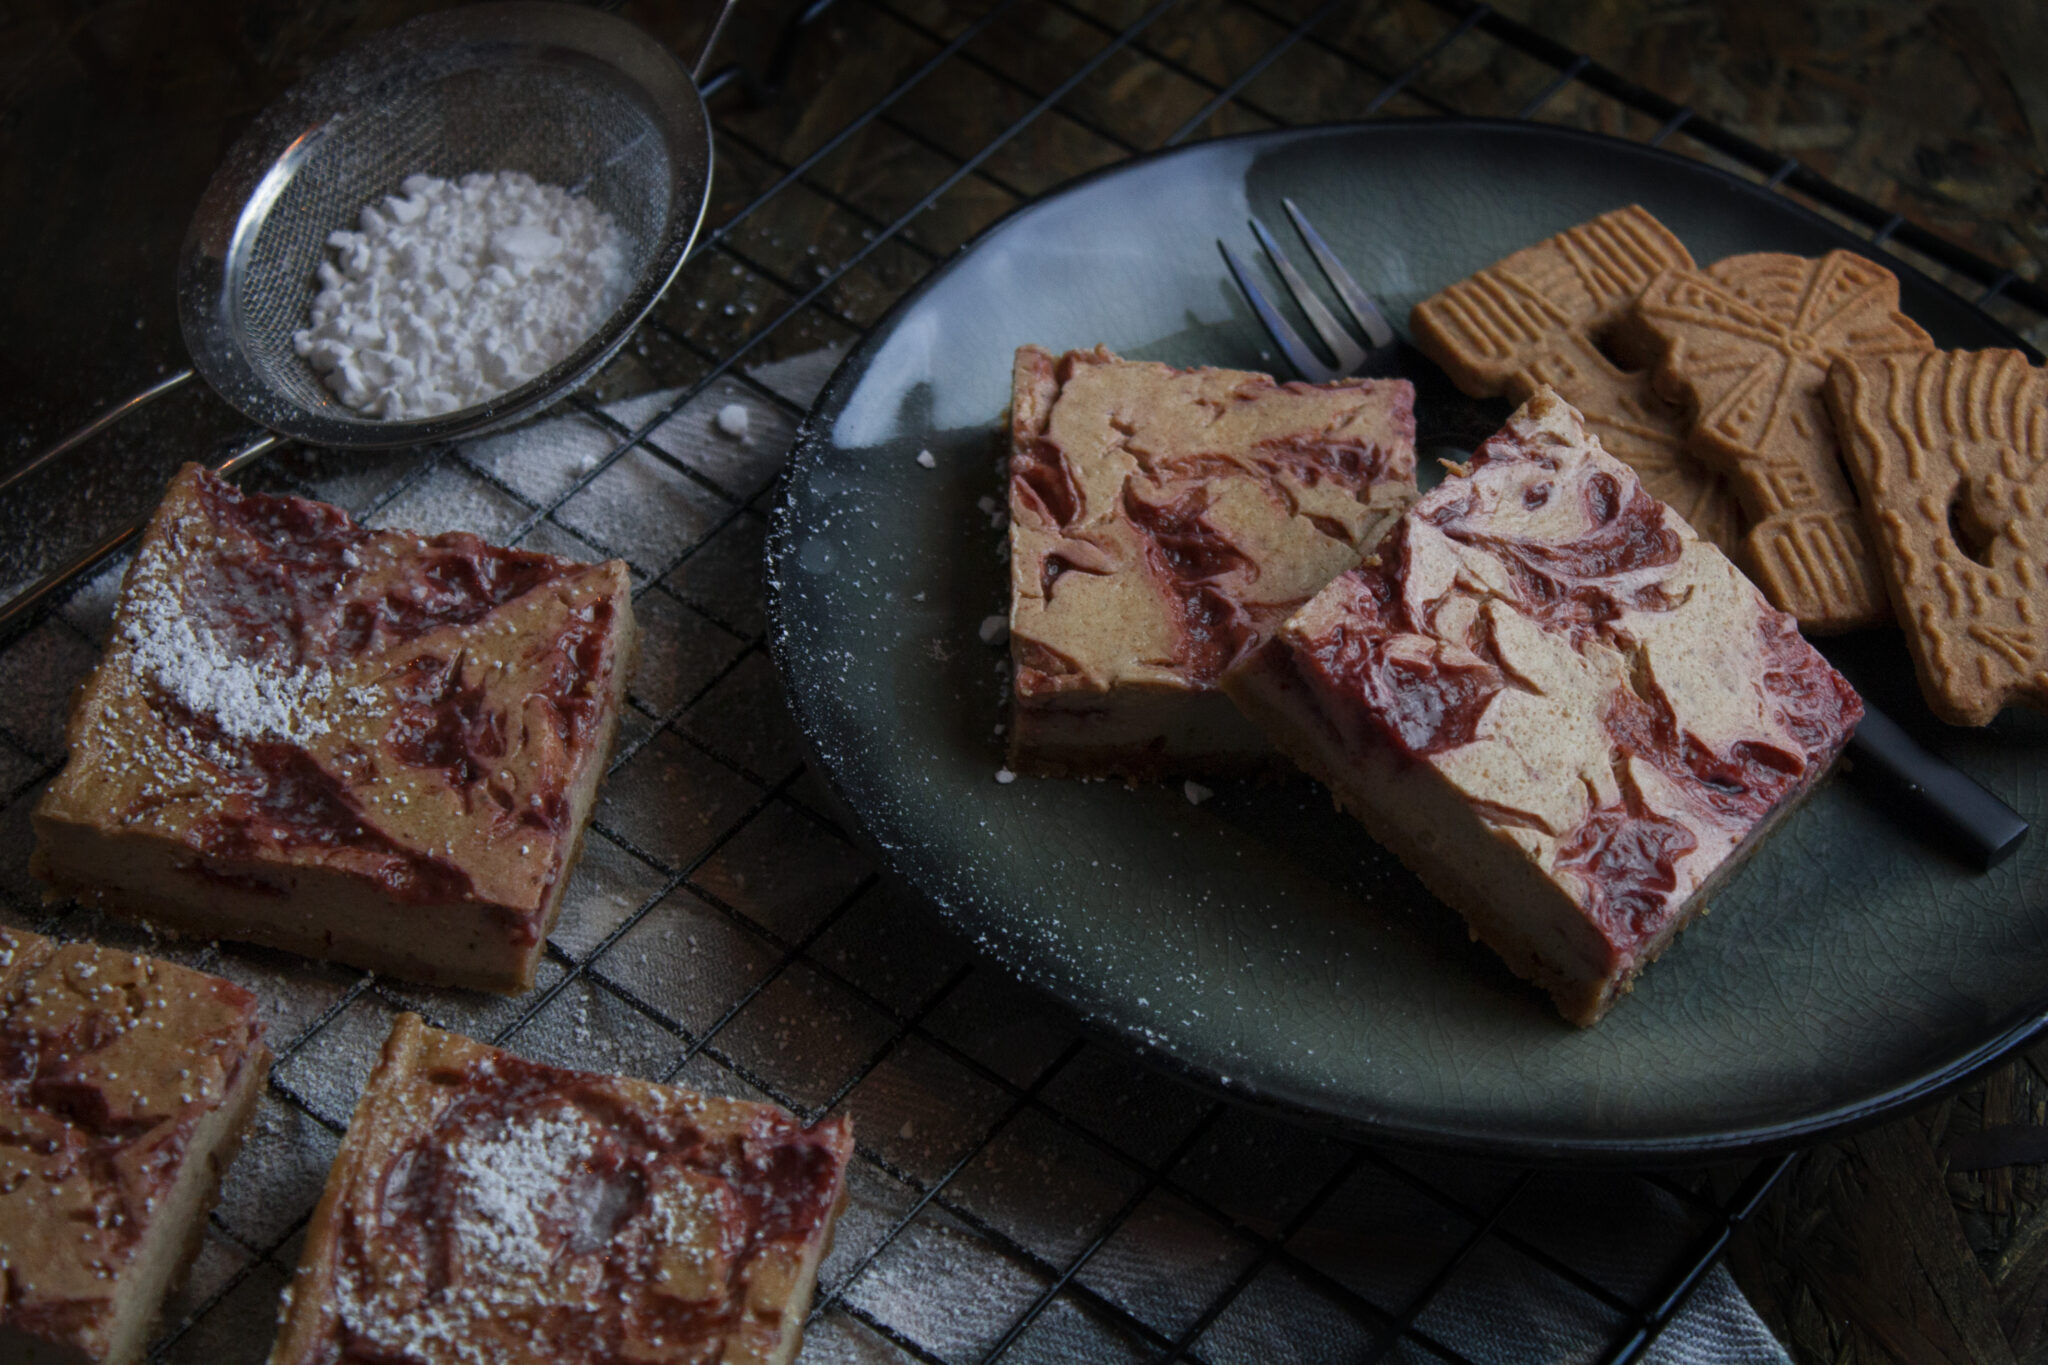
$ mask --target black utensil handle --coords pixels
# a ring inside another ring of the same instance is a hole
[[[1859,771],[1875,769],[1889,779],[1909,811],[1934,822],[1938,832],[1964,856],[1986,871],[2013,853],[2028,832],[2029,824],[2000,799],[1953,766],[1922,747],[1892,719],[1866,702],[1865,714],[1849,746]]]

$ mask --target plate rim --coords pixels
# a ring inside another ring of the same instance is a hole
[[[901,865],[894,848],[877,839],[830,763],[794,679],[802,669],[790,652],[788,567],[796,549],[795,498],[798,482],[832,446],[827,402],[902,319],[987,241],[1035,212],[1106,179],[1174,158],[1201,156],[1223,146],[1262,142],[1278,144],[1363,133],[1378,137],[1415,129],[1531,136],[1633,154],[1683,168],[1804,218],[1852,251],[1959,303],[2037,366],[2042,354],[1990,314],[1914,265],[1865,240],[1800,201],[1704,161],[1625,137],[1507,117],[1425,116],[1363,119],[1255,130],[1144,152],[1076,176],[1010,210],[972,235],[879,316],[833,369],[797,428],[769,515],[764,554],[768,650],[809,766],[820,777],[850,834],[899,887],[906,889],[955,936],[971,938],[957,912]],[[1126,1050],[1142,1061],[1215,1098],[1260,1110],[1345,1139],[1418,1151],[1549,1166],[1610,1167],[1671,1165],[1776,1155],[1878,1123],[1950,1090],[2048,1033],[2048,989],[2037,1005],[1988,1039],[1873,1094],[1798,1119],[1747,1123],[1708,1132],[1610,1138],[1589,1134],[1535,1137],[1495,1129],[1342,1113],[1265,1091],[1255,1077],[1222,1074],[1099,1018],[1002,953],[978,947],[975,953],[1074,1016],[1083,1034]]]

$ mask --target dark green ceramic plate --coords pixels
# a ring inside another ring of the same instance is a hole
[[[976,638],[982,619],[1007,608],[1002,533],[976,503],[1003,496],[996,437],[1016,345],[1109,346],[1129,357],[1271,369],[1264,339],[1221,267],[1218,236],[1249,253],[1248,213],[1282,224],[1281,196],[1292,196],[1396,320],[1422,297],[1519,247],[1617,206],[1644,203],[1704,261],[1756,249],[1816,254],[1857,240],[1780,198],[1695,163],[1632,144],[1525,124],[1406,121],[1272,133],[1204,144],[1116,167],[1015,213],[908,297],[837,371],[800,437],[769,549],[774,650],[797,717],[824,774],[886,862],[989,953],[1194,1080],[1366,1136],[1533,1159],[1675,1160],[1790,1144],[1905,1104],[1981,1065],[2048,1024],[2048,838],[2038,832],[1997,871],[1979,876],[1896,825],[1856,778],[1838,778],[1782,829],[1604,1024],[1579,1032],[1465,936],[1460,922],[1309,783],[1225,785],[1199,808],[1179,788],[1029,779],[998,784],[1004,653]],[[1830,650],[1873,699],[2038,825],[2045,817],[2048,722],[2012,712],[1985,731],[1948,730],[1926,717],[1898,636],[1878,631]],[[1945,346],[2013,345],[2010,335],[1927,279],[1904,275],[1905,308]],[[1475,414],[1426,392],[1418,416],[1424,429],[1469,426]]]

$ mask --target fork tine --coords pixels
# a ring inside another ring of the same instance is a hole
[[[1218,245],[1233,276],[1269,335],[1301,378],[1314,383],[1323,383],[1341,377],[1322,362],[1306,345],[1290,324],[1270,304],[1255,284],[1249,271],[1227,244],[1218,241]]]
[[[1347,308],[1365,331],[1371,345],[1376,349],[1391,345],[1396,339],[1394,332],[1370,296],[1361,288],[1290,198],[1282,198],[1283,205],[1291,220],[1311,250],[1324,274]]]
[[[1252,229],[1292,295],[1335,360],[1337,375],[1348,375],[1356,372],[1366,360],[1364,351],[1329,311],[1284,254],[1263,223],[1254,217],[1249,221]]]

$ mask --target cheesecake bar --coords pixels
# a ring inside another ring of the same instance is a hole
[[[1322,385],[1284,383],[1250,372],[1123,361],[1102,348],[1059,356],[1029,345],[1015,353],[1009,483],[1012,594],[1009,626],[1014,672],[1010,768],[1049,775],[1117,775],[1140,781],[1173,772],[1254,771],[1273,762],[1272,749],[1217,690],[1217,678],[1334,576],[1355,564],[1373,538],[1414,495],[1413,388],[1404,380],[1345,380]]]
[[[254,996],[229,982],[150,958],[0,929],[0,1360],[38,1365],[125,1365],[139,1359],[166,1293],[195,1253],[223,1173],[233,1158],[270,1066]]]
[[[253,941],[425,982],[515,992],[528,988],[563,891],[614,735],[634,641],[627,569],[621,561],[593,565],[492,546],[465,532],[428,537],[361,527],[338,509],[303,499],[241,492],[196,465],[184,468],[150,523],[125,580],[110,643],[70,716],[68,763],[35,811],[34,870],[54,892],[147,919],[171,932]]]
[[[1411,507],[1361,567],[1338,578],[1222,682],[1229,695],[1518,973],[1546,989],[1566,1019],[1594,1024],[1775,824],[1795,808],[1829,769],[1863,712],[1849,685],[1731,563],[1601,449],[1574,408],[1542,389],[1462,468]]]
[[[778,1106],[705,1097],[676,1087],[544,1066],[433,1028],[403,1014],[390,1033],[329,1176],[286,1300],[271,1365],[401,1361],[411,1365],[583,1365],[587,1363],[781,1365],[795,1358],[820,1261],[828,1249],[853,1146],[850,1121],[835,1118],[806,1129]]]

